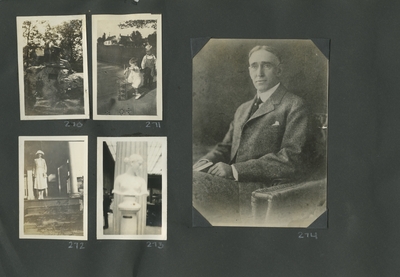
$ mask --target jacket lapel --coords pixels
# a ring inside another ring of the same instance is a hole
[[[283,97],[287,91],[284,86],[280,85],[274,93],[270,97],[267,101],[263,103],[255,113],[249,118],[250,111],[253,104],[257,95],[254,97],[253,101],[249,101],[246,106],[243,110],[242,114],[238,118],[238,125],[240,128],[238,133],[235,132],[234,135],[236,137],[235,141],[232,146],[231,153],[231,163],[233,163],[236,158],[237,151],[240,144],[241,136],[242,131],[246,123],[259,117],[269,113],[275,109],[275,105],[279,105]]]
[[[286,90],[284,86],[280,85],[267,101],[262,104],[259,108],[245,123],[249,121],[264,115],[271,112],[275,109],[275,105],[279,105],[283,97],[286,93]]]
[[[251,112],[252,106],[257,96],[257,94],[253,99],[253,100],[248,102],[246,107],[244,108],[242,113],[238,118],[238,126],[240,126],[240,130],[242,130],[245,124],[248,120],[250,112]]]

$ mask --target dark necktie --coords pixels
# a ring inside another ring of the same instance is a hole
[[[249,118],[258,110],[259,106],[263,103],[261,99],[258,96],[255,102],[254,100],[254,102],[251,109],[249,116]]]

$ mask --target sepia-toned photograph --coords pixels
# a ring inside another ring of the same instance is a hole
[[[93,87],[93,118],[99,120],[162,120],[162,70],[161,15],[143,14],[130,14],[128,15],[92,15]]]
[[[20,238],[27,239],[54,239],[87,240],[87,220],[88,152],[86,136],[50,136],[46,137],[19,137],[19,168]]]
[[[167,183],[166,174],[167,168],[167,141],[165,137],[98,137],[97,191],[97,239],[132,240],[166,240],[167,228]]]
[[[89,118],[89,108],[86,34],[86,23],[84,14],[74,16],[51,16],[17,17],[18,62],[20,103],[20,114],[21,120],[81,119]]]
[[[327,228],[327,139],[329,40],[216,39],[192,39],[193,67],[193,180],[192,184],[193,226],[291,227],[305,227]]]

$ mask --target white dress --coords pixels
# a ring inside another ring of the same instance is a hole
[[[127,79],[128,83],[132,83],[132,87],[137,89],[138,88],[142,85],[143,81],[143,75],[140,71],[139,67],[136,66],[132,66],[128,68],[128,75]]]
[[[39,190],[46,189],[48,188],[47,179],[47,168],[46,161],[42,158],[38,158],[34,160],[35,162],[35,175],[34,188]]]

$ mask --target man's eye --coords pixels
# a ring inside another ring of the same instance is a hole
[[[271,69],[272,68],[272,64],[268,63],[263,63],[265,64],[261,64],[261,67],[264,69]]]
[[[256,70],[260,67],[262,68],[260,69],[266,70],[264,69],[268,69],[268,70],[272,68],[274,65],[270,63],[261,63],[263,64],[258,65],[260,64],[254,64],[250,65],[250,67],[252,70]]]

